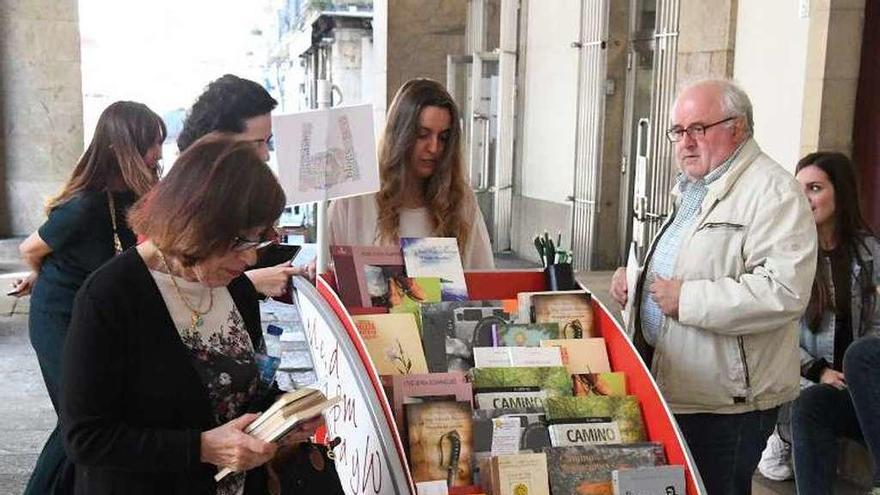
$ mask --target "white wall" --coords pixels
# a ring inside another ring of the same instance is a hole
[[[764,151],[792,172],[799,157],[809,19],[799,17],[797,1],[739,0],[734,61],[734,76],[749,95],[753,104],[756,130],[755,138]]]
[[[561,203],[573,192],[577,73],[577,50],[570,45],[579,38],[579,2],[568,0],[530,0],[527,10],[527,37],[525,53],[525,73],[523,117],[523,150],[521,160],[521,192],[523,196]]]

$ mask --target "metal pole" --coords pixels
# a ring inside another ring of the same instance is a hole
[[[326,272],[327,268],[329,249],[327,235],[327,228],[328,222],[327,213],[328,201],[324,200],[320,200],[316,202],[316,241],[317,247],[316,270],[316,274],[320,274]],[[317,79],[317,103],[318,109],[329,109],[332,105],[331,96],[332,86],[329,80],[323,79]]]

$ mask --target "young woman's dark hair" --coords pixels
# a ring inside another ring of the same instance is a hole
[[[467,244],[473,219],[467,217],[463,205],[468,187],[465,177],[461,149],[461,129],[458,108],[451,96],[441,84],[433,80],[420,78],[408,81],[399,89],[390,106],[385,128],[378,152],[381,181],[381,188],[376,197],[379,213],[377,229],[380,239],[387,241],[396,241],[399,236],[400,211],[403,205],[402,191],[406,190],[412,151],[419,134],[419,116],[425,107],[438,107],[449,111],[451,125],[445,147],[435,172],[425,183],[424,197],[434,225],[436,236],[457,237],[459,247],[463,252]]]
[[[864,246],[864,238],[874,234],[862,215],[858,190],[853,164],[844,154],[836,152],[814,152],[803,157],[796,165],[795,174],[810,166],[815,166],[826,174],[834,190],[834,213],[833,220],[836,245],[846,250],[849,255],[860,267],[860,286],[863,291],[871,292],[875,290],[871,277],[871,271],[859,254]],[[831,282],[825,270],[817,269],[810,300],[805,314],[809,328],[815,331],[819,329],[824,312],[833,305],[830,289]],[[873,308],[863,308],[863,311],[869,311]]]
[[[229,74],[226,74],[210,83],[193,105],[187,116],[177,140],[179,150],[184,151],[197,140],[208,133],[218,131],[222,132],[239,133],[244,131],[244,120],[269,113],[277,106],[277,101],[258,83]]]
[[[226,251],[236,237],[246,230],[261,227],[269,228],[280,215],[286,203],[284,193],[273,173],[260,158],[252,145],[218,133],[213,133],[200,139],[181,154],[165,178],[133,207],[129,214],[129,223],[135,232],[149,239],[165,254],[179,259],[187,266],[191,266],[212,256]]]
[[[118,188],[127,189],[142,197],[158,180],[160,171],[145,163],[144,158],[149,148],[164,141],[167,134],[167,129],[162,119],[144,104],[130,101],[117,101],[106,108],[99,117],[92,140],[77,163],[62,191],[55,197],[49,200],[46,207],[47,214],[56,207],[82,191],[101,192]]]

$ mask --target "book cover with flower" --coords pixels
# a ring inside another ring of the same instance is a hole
[[[414,373],[427,373],[428,369],[418,330],[414,316],[410,313],[361,315],[352,317],[366,345],[367,350],[377,370],[380,375],[400,375]]]

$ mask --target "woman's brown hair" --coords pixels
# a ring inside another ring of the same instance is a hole
[[[853,164],[844,154],[837,152],[814,152],[803,157],[796,165],[795,175],[808,166],[815,166],[826,174],[834,190],[834,211],[833,216],[835,241],[838,248],[845,249],[847,253],[860,267],[859,285],[863,295],[873,297],[875,289],[869,263],[860,257],[860,247],[864,247],[864,239],[874,234],[862,215]],[[832,280],[822,261],[822,254],[820,249],[819,257],[810,300],[805,313],[806,323],[811,330],[818,331],[824,314],[827,310],[834,310],[834,301],[831,295]],[[868,315],[872,314],[872,305],[866,305],[862,311]],[[863,313],[862,322],[868,321]]]
[[[466,193],[468,186],[465,181],[461,149],[461,131],[459,111],[453,99],[440,83],[429,79],[414,79],[405,83],[396,94],[390,106],[378,156],[381,185],[376,197],[379,214],[378,221],[378,236],[381,241],[393,243],[399,241],[399,223],[404,191],[412,178],[408,172],[411,157],[419,132],[419,119],[422,109],[431,106],[443,108],[449,112],[451,125],[443,153],[432,176],[424,182],[424,199],[433,223],[435,236],[455,237],[462,252],[467,243],[472,221],[466,208],[469,197]]]
[[[144,104],[130,101],[117,101],[106,108],[100,116],[91,142],[77,163],[67,182],[58,195],[47,202],[46,208],[47,214],[56,207],[83,191],[98,192],[112,190],[122,185],[140,197],[149,191],[158,181],[159,171],[143,162],[149,148],[165,140],[167,129],[161,118]]]
[[[229,249],[235,237],[248,230],[260,227],[270,228],[280,215],[286,203],[284,193],[274,174],[261,159],[251,143],[239,141],[227,135],[212,133],[198,140],[181,154],[165,178],[133,207],[129,214],[129,223],[135,232],[149,239],[166,254],[177,258],[186,266],[190,266]]]

